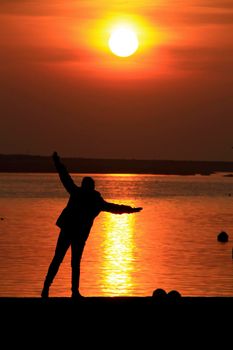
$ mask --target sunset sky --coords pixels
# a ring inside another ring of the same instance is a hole
[[[0,0],[0,102],[1,108],[0,153],[26,153],[40,155],[50,155],[55,149],[63,156],[100,158],[210,160],[233,160],[233,0],[165,0],[125,1],[21,0]],[[107,46],[112,29],[121,22],[132,27],[139,39],[139,48],[133,56],[123,58],[115,56]]]

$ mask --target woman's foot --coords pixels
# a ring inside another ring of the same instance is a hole
[[[72,292],[71,298],[76,299],[81,299],[85,297],[81,295],[79,291],[75,291],[77,292]]]
[[[41,293],[41,297],[45,299],[48,298],[49,298],[49,288],[44,287]]]

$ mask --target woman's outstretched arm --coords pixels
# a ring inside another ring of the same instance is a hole
[[[66,190],[70,193],[74,190],[76,186],[74,182],[69,173],[64,165],[61,161],[59,156],[57,152],[54,152],[52,156],[56,169],[59,175],[61,181]]]
[[[102,211],[109,212],[115,214],[122,214],[126,213],[128,214],[138,212],[142,210],[144,208],[140,207],[134,207],[127,205],[113,203],[107,202],[103,200],[102,209]]]

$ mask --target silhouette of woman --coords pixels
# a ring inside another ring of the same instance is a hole
[[[63,185],[68,192],[70,196],[67,204],[56,221],[56,225],[60,228],[60,233],[57,242],[54,256],[51,262],[45,279],[43,288],[40,296],[44,298],[49,298],[49,289],[57,273],[65,255],[69,247],[71,247],[71,251],[72,285],[71,289],[73,298],[77,297],[81,297],[79,290],[80,270],[80,264],[84,248],[95,218],[102,211],[109,212],[114,214],[133,213],[141,211],[141,207],[134,208],[130,206],[106,202],[98,191],[95,190],[95,182],[91,177],[87,176],[82,179],[81,186],[76,185],[69,174],[66,168],[62,163],[58,155],[55,151],[52,157],[61,181]]]

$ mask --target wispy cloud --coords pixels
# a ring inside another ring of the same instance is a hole
[[[8,47],[0,46],[1,63],[6,64],[14,63],[18,65],[23,63],[24,65],[32,63],[55,63],[72,62],[72,61],[79,62],[81,54],[83,60],[84,54],[87,61],[88,55],[83,52],[82,53],[78,50],[71,49],[58,47],[41,46],[33,47],[26,46],[14,47]]]
[[[60,15],[65,13],[63,9],[67,9],[71,8],[70,2],[67,6],[67,2],[63,0],[58,0],[50,2],[43,0],[0,0],[0,14],[4,14],[20,16],[55,16]]]
[[[198,46],[182,47],[169,46],[162,49],[166,51],[171,58],[171,61],[174,66],[179,69],[195,72],[196,71],[206,72],[209,74],[223,73],[227,76],[232,76],[233,56],[233,48],[222,48]]]
[[[205,25],[211,24],[224,25],[233,24],[233,12],[228,12],[228,11],[217,13],[218,12],[200,11],[189,11],[183,13],[178,16],[178,20],[180,23],[192,25]]]
[[[193,0],[194,5],[196,5],[200,7],[207,7],[221,9],[233,9],[233,4],[232,0]]]
[[[182,6],[178,8],[172,6],[158,9],[154,8],[148,9],[145,13],[148,18],[150,18],[151,22],[158,23],[162,26],[172,26],[170,27],[179,26],[187,26],[185,25],[193,26],[206,25],[211,24],[222,25],[233,24],[233,6],[232,10],[226,7],[221,7],[223,8],[217,10],[216,8],[205,6]]]
[[[129,13],[150,18],[166,25],[170,24],[184,24],[188,23],[192,25],[197,25],[206,23],[225,24],[233,23],[233,0],[188,0],[147,0],[141,1],[137,0],[121,1],[112,0],[111,2],[104,0],[92,1],[94,0],[80,1],[74,1],[58,0],[50,2],[46,0],[0,0],[0,14],[8,14],[22,16],[50,16],[54,17],[58,16],[84,18],[100,18],[108,13]]]

